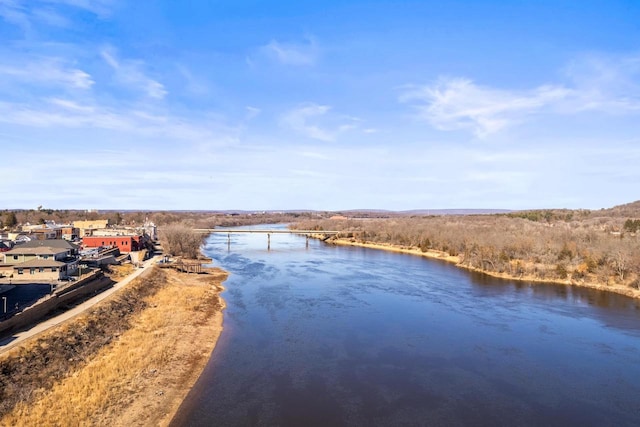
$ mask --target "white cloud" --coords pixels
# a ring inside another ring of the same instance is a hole
[[[577,98],[567,107],[578,111],[589,110],[600,110],[610,113],[628,113],[640,110],[640,55],[632,55],[613,57],[592,54],[576,58],[564,69],[564,73],[575,88]]]
[[[503,90],[487,87],[478,86],[470,80],[461,78],[442,78],[434,85],[407,88],[400,98],[402,102],[412,103],[419,112],[421,118],[426,120],[439,130],[469,129],[479,137],[483,137],[512,125],[522,119],[527,115],[538,111],[542,108],[571,95],[571,90],[558,86],[542,86],[532,90],[519,92]]]
[[[325,141],[332,141],[336,138],[331,132],[322,128],[318,125],[311,122],[312,120],[325,115],[330,110],[330,106],[309,103],[301,106],[288,112],[282,117],[281,122],[286,126],[310,138]]]
[[[93,104],[85,104],[72,100],[60,98],[49,98],[47,103],[32,105],[10,102],[0,102],[0,123],[4,123],[32,128],[49,128],[61,132],[65,129],[99,129],[122,132],[128,135],[159,138],[163,140],[177,140],[190,142],[200,147],[210,147],[214,145],[233,143],[235,139],[236,129],[205,117],[197,120],[166,114],[160,114],[149,111],[121,108],[114,108]]]
[[[326,114],[330,110],[329,106],[310,103],[311,104],[306,104],[288,112],[282,117],[281,122],[292,129],[308,136],[308,137],[327,141],[333,140],[333,136],[324,130],[315,125],[309,123],[310,119]]]
[[[51,104],[61,107],[65,109],[78,111],[83,112],[91,112],[95,111],[95,108],[91,106],[82,105],[75,102],[71,100],[62,99],[58,98],[52,98],[48,100]]]
[[[6,22],[21,27],[24,31],[28,31],[31,27],[30,19],[27,12],[21,2],[17,0],[0,0],[0,17]]]
[[[112,48],[106,48],[101,51],[101,56],[110,67],[114,70],[115,74],[116,80],[125,86],[135,90],[142,90],[148,97],[156,99],[163,99],[168,93],[163,84],[147,76],[142,70],[144,66],[143,62],[131,60],[119,60]]]
[[[477,137],[485,137],[525,120],[532,115],[544,113],[565,114],[577,114],[589,111],[598,111],[608,114],[626,114],[640,111],[640,56],[636,55],[615,58],[592,55],[574,60],[563,72],[569,81],[559,84],[549,84],[526,90],[511,90],[479,85],[467,78],[440,78],[434,85],[408,86],[400,96],[400,101],[410,104],[418,111],[419,117],[441,130],[451,130],[464,129],[472,131]]]
[[[34,18],[43,23],[47,25],[56,27],[67,28],[71,26],[71,22],[65,17],[61,14],[49,8],[38,8],[33,10],[32,14]]]
[[[307,66],[315,64],[318,54],[318,49],[314,39],[308,39],[306,44],[283,43],[274,40],[262,47],[262,51],[270,57],[285,65],[303,66]]]
[[[47,86],[62,86],[67,88],[84,89],[89,89],[95,83],[91,75],[80,69],[67,65],[64,60],[57,58],[17,59],[13,58],[14,64],[10,65],[0,63],[0,76],[3,76],[4,83],[13,82],[18,82],[22,84],[35,84]],[[20,64],[15,64],[16,59]]]
[[[100,17],[105,17],[110,14],[114,4],[114,0],[46,0],[43,2],[58,5],[65,5],[88,11]]]
[[[256,117],[261,114],[261,109],[251,106],[247,106],[245,107],[246,113],[245,120],[250,120]]]
[[[339,135],[356,130],[360,129],[363,120],[357,117],[335,114],[331,114],[331,107],[327,105],[321,105],[313,103],[305,103],[289,111],[281,116],[280,123],[285,127],[293,130],[309,138],[325,141],[335,141]]]
[[[185,88],[190,94],[198,96],[204,96],[210,94],[210,89],[206,83],[200,78],[194,76],[190,69],[183,65],[178,65],[177,69],[180,74],[184,79],[185,84]]]
[[[7,22],[21,28],[26,32],[31,31],[35,24],[41,24],[58,27],[70,27],[70,22],[65,16],[65,7],[70,7],[87,11],[103,18],[110,14],[113,4],[113,0],[0,0],[0,16]]]

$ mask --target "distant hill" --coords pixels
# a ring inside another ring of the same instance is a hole
[[[379,209],[354,209],[352,210],[345,210],[335,211],[336,214],[340,214],[354,218],[381,218],[392,217],[415,216],[425,216],[458,215],[471,215],[492,214],[507,213],[512,212],[511,210],[499,209],[420,209],[400,211],[395,211]]]
[[[606,209],[602,209],[598,211],[593,211],[593,213],[599,216],[626,217],[640,217],[640,200],[636,201]]]
[[[512,212],[512,210],[502,209],[426,209],[428,210],[423,209],[419,210],[413,210],[403,211],[399,213],[410,215],[475,215],[494,214],[507,213]]]

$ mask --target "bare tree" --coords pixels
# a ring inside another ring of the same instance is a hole
[[[175,223],[162,227],[159,231],[159,235],[160,241],[166,253],[187,258],[197,258],[200,254],[200,248],[204,240],[204,235],[195,231],[190,227],[183,223]]]

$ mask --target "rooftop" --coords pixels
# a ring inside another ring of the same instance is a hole
[[[26,243],[22,245],[18,245],[14,247],[14,248],[4,253],[7,255],[56,255],[61,253],[65,253],[68,251],[67,249],[51,247],[25,247]]]
[[[22,248],[27,248],[46,247],[59,249],[70,250],[77,250],[80,248],[76,245],[71,243],[66,240],[60,239],[51,239],[49,240],[34,240],[24,243],[19,246]]]
[[[17,264],[13,266],[14,269],[21,268],[37,268],[60,267],[65,265],[65,263],[53,260],[35,259],[23,263]]]

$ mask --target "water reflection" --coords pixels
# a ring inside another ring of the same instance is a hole
[[[181,409],[174,425],[501,425],[633,425],[640,421],[640,389],[633,379],[640,378],[640,316],[637,303],[622,296],[578,288],[503,281],[417,257],[355,248],[331,247],[312,241],[307,251],[303,237],[273,235],[269,253],[263,236],[235,236],[229,253],[225,237],[210,237],[207,254],[232,273],[226,284],[225,329],[213,358]]]

